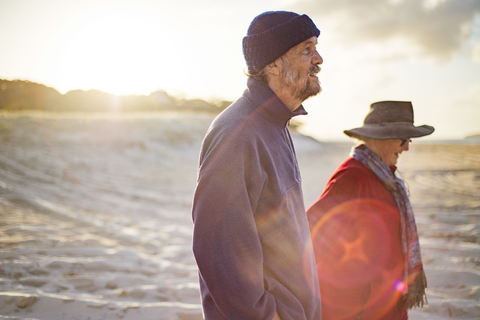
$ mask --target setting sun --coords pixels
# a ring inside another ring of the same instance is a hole
[[[50,58],[49,72],[52,83],[62,83],[61,88],[94,88],[116,94],[145,93],[153,90],[152,84],[163,80],[151,70],[157,68],[160,62],[165,74],[171,74],[173,65],[165,62],[173,60],[169,48],[176,41],[171,38],[167,32],[168,28],[162,23],[165,17],[155,17],[139,7],[123,5],[125,6],[99,6],[92,10],[77,12],[68,18],[62,17],[55,24],[60,27],[54,29],[52,41],[43,42],[38,44],[40,51],[55,53]]]

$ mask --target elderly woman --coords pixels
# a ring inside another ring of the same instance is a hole
[[[362,143],[352,149],[351,156],[340,165],[328,182],[321,196],[307,211],[313,241],[322,298],[322,320],[359,319],[408,319],[407,310],[413,307],[423,307],[426,303],[426,281],[422,263],[416,225],[411,205],[403,181],[395,175],[397,159],[402,152],[409,150],[410,139],[431,134],[434,130],[432,126],[423,125],[417,127],[413,125],[413,110],[411,102],[397,101],[380,101],[372,104],[362,127],[344,131],[349,136],[357,139]]]

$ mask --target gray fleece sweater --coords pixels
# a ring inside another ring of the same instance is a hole
[[[302,106],[294,112],[290,111],[268,86],[254,79],[249,79],[244,94],[216,118],[209,129],[203,142],[200,155],[197,184],[194,196],[192,214],[194,224],[193,249],[199,270],[200,285],[204,315],[207,320],[230,319],[271,319],[276,309],[283,320],[321,319],[320,296],[316,269],[301,188],[301,181],[294,148],[287,124],[291,117],[306,113]]]

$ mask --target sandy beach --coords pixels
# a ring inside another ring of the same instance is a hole
[[[197,270],[191,249],[192,227],[190,208],[196,177],[196,167],[201,141],[213,117],[207,114],[171,113],[112,115],[17,113],[1,113],[0,118],[0,319],[62,320],[69,319],[202,320]],[[409,188],[418,226],[429,289],[427,295],[430,307],[409,312],[410,319],[480,319],[480,145],[418,143],[414,140],[409,152],[401,155],[398,167]],[[322,142],[294,133],[295,144],[302,176],[306,207],[315,201],[335,168],[348,156],[352,143]]]

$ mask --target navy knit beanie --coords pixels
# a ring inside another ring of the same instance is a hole
[[[280,11],[270,11],[261,14],[254,18],[248,29],[247,35],[243,39],[243,52],[248,68],[249,73],[253,73],[261,69],[274,61],[283,55],[290,49],[300,43],[314,36],[318,37],[320,32],[311,19],[306,15],[300,15],[294,12]]]

